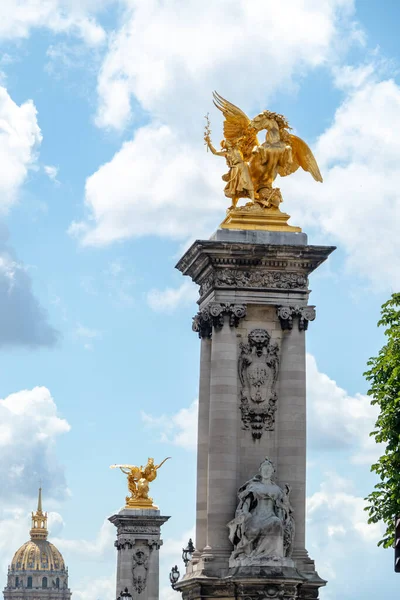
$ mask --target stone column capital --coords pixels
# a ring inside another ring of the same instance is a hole
[[[231,304],[210,302],[193,317],[192,330],[198,333],[200,338],[211,338],[213,326],[217,330],[222,329],[225,321],[225,316],[228,316],[230,327],[238,327],[240,320],[246,316],[246,305],[242,304]]]
[[[277,314],[279,318],[282,330],[291,330],[293,327],[293,322],[294,318],[298,317],[298,326],[300,331],[307,331],[309,321],[315,320],[316,315],[315,306],[277,306]]]

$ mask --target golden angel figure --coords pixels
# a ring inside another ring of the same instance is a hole
[[[155,480],[157,476],[157,470],[171,457],[167,457],[158,465],[154,465],[154,458],[149,458],[145,467],[141,466],[140,467],[132,465],[111,465],[110,468],[119,468],[124,474],[128,475],[128,486],[131,496],[126,496],[126,508],[158,508],[153,505],[153,499],[149,497],[149,483]]]
[[[232,204],[230,208],[235,208],[239,199],[245,197],[250,198],[253,202],[255,199],[253,182],[250,174],[249,165],[245,162],[241,149],[236,145],[232,145],[230,141],[226,140],[221,140],[221,151],[217,151],[213,145],[209,135],[205,135],[204,139],[211,152],[215,155],[225,157],[229,169],[228,173],[222,176],[223,181],[227,182],[224,190],[225,196],[232,200]]]
[[[221,152],[217,152],[211,143],[209,133],[209,124],[206,130],[205,139],[207,145],[214,154],[226,157],[230,171],[223,177],[228,183],[225,189],[225,195],[232,198],[232,207],[243,214],[253,211],[252,224],[254,227],[254,213],[263,209],[273,209],[275,216],[279,211],[279,204],[282,200],[280,190],[272,185],[278,174],[282,177],[292,174],[300,167],[309,172],[317,182],[323,181],[316,161],[308,145],[301,139],[291,133],[289,123],[283,115],[266,110],[251,119],[239,108],[214,92],[213,101],[216,107],[222,112],[225,119],[223,125],[224,139]],[[276,229],[283,230],[292,228],[285,224],[278,226],[279,216],[269,221],[270,226],[255,228]],[[238,198],[248,198],[252,201],[244,207],[236,208]],[[266,129],[265,141],[260,145],[256,134]],[[234,219],[233,212],[229,216],[230,223]],[[290,215],[284,215],[287,221]]]

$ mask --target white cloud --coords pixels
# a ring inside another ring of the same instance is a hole
[[[373,429],[378,415],[378,407],[371,405],[370,397],[358,393],[351,396],[327,375],[319,372],[315,358],[311,355],[307,355],[307,390],[309,441],[311,450],[342,450],[351,452],[353,462],[359,464],[372,464],[382,452],[381,446],[376,444],[369,434]]]
[[[4,509],[0,511],[0,571],[6,572],[7,567],[10,563],[12,558],[12,553],[25,542],[26,542],[29,536],[29,531],[31,524],[28,512],[21,509]],[[12,541],[13,546],[10,548],[10,541]]]
[[[174,561],[174,564],[178,564],[181,562],[182,548],[186,548],[190,537],[194,541],[195,531],[194,527],[189,530],[183,533],[180,538],[167,538],[164,542],[162,549],[162,556],[163,560]]]
[[[205,178],[204,173],[215,172],[218,180],[218,165],[209,159],[201,144],[194,152],[189,143],[179,140],[169,127],[151,125],[137,130],[133,140],[124,144],[118,153],[86,181],[86,204],[93,218],[86,222],[73,223],[68,231],[87,245],[103,245],[117,240],[153,234],[180,239],[186,238],[193,229],[206,232],[223,218],[224,197],[213,186],[214,180]]]
[[[51,165],[44,165],[44,170],[49,179],[56,183],[59,183],[57,179],[59,168],[55,166]]]
[[[400,285],[400,271],[398,257],[400,250],[400,238],[398,234],[398,224],[400,220],[400,177],[398,166],[400,159],[400,140],[396,133],[400,126],[400,87],[392,80],[376,81],[371,74],[371,69],[367,66],[361,69],[346,68],[336,77],[339,83],[348,90],[348,95],[337,111],[332,125],[322,134],[315,149],[324,178],[324,184],[318,187],[308,175],[303,173],[281,181],[286,197],[295,199],[289,209],[294,221],[301,223],[303,227],[318,226],[331,242],[337,241],[347,254],[347,265],[352,272],[367,279],[378,289],[397,289]]]
[[[195,527],[182,533],[179,538],[167,538],[164,543],[160,552],[160,582],[168,581],[170,571],[173,565],[177,565],[181,576],[184,574],[185,570],[182,560],[182,549],[187,547],[189,538],[195,541]],[[160,599],[165,600],[176,600],[177,596],[177,592],[167,585],[160,588]]]
[[[76,327],[75,334],[79,337],[80,337],[88,339],[95,339],[101,336],[100,332],[94,329],[91,329],[87,327],[80,324],[78,324],[77,329]]]
[[[165,587],[161,588],[160,593],[160,597],[164,600],[177,600],[177,592],[174,590],[169,586],[170,587]]]
[[[148,292],[147,297],[147,301],[149,305],[155,312],[168,313],[173,312],[179,306],[184,306],[188,304],[192,304],[198,297],[198,291],[197,286],[190,281],[185,281],[182,285],[177,288],[167,288],[164,290],[153,289]]]
[[[98,25],[87,9],[91,8],[90,3],[84,1],[79,3],[72,0],[8,0],[0,4],[0,40],[10,40],[28,37],[33,28],[47,28],[56,33],[69,33],[80,37],[89,45],[94,46],[104,41],[105,33],[102,27]],[[98,9],[106,2],[99,2]]]
[[[66,420],[59,417],[57,413],[57,407],[48,389],[44,387],[36,387],[31,390],[24,390],[11,394],[4,399],[0,399],[0,476],[2,483],[0,490],[0,497],[9,501],[13,498],[29,495],[35,495],[39,479],[43,479],[43,486],[49,496],[63,498],[67,493],[63,470],[57,462],[55,452],[54,445],[58,436],[69,431],[70,427]]]
[[[124,264],[124,260],[117,259],[108,263],[107,267],[104,271],[105,278],[108,295],[112,300],[114,305],[120,307],[130,307],[134,304],[133,289],[135,282],[131,267]]]
[[[198,401],[196,400],[187,408],[183,408],[173,415],[163,415],[159,417],[154,417],[142,411],[141,416],[143,421],[147,426],[155,429],[160,432],[162,441],[165,441],[188,450],[195,450],[197,447],[197,423]]]
[[[29,531],[31,527],[31,512],[36,506],[34,501],[21,501],[20,505],[24,504],[27,509],[17,508],[5,507],[4,499],[2,499],[2,507],[0,510],[0,572],[6,573],[8,565],[10,564],[13,554],[19,547],[29,539]],[[59,531],[63,526],[63,521],[61,515],[55,512],[48,512],[48,526],[50,534]]]
[[[14,551],[29,539],[29,532],[31,525],[31,512],[36,507],[39,481],[42,481],[45,509],[70,494],[65,484],[64,471],[57,460],[55,445],[58,436],[69,431],[70,425],[57,414],[57,407],[48,389],[44,387],[37,387],[30,390],[24,390],[11,394],[4,399],[0,399],[0,479],[2,483],[0,489],[0,570],[5,573]],[[58,535],[65,524],[59,512],[49,511],[48,527],[51,535]]]
[[[81,600],[108,600],[115,597],[115,571],[108,568],[115,563],[116,553],[114,545],[116,534],[115,526],[105,518],[95,538],[90,540],[84,538],[78,539],[52,538],[52,542],[63,554],[66,564],[72,565],[78,561],[83,568],[84,576],[79,577],[75,574],[73,593]],[[99,571],[102,575],[99,578]]]
[[[350,480],[340,477],[335,473],[326,473],[325,478],[318,491],[307,499],[307,544],[310,556],[316,560],[316,567],[321,577],[328,579],[328,587],[321,589],[321,600],[334,600],[338,598],[345,600],[368,597],[380,597],[383,577],[386,582],[385,593],[390,597],[390,589],[394,592],[398,584],[387,568],[391,562],[392,549],[389,553],[376,546],[383,532],[380,524],[371,525],[367,524],[367,514],[364,510],[365,500],[355,493],[356,485]]]
[[[100,102],[97,121],[100,126],[122,128],[131,116],[132,104],[137,102],[156,119],[180,121],[183,130],[188,130],[188,123],[208,105],[210,91],[217,86],[219,90],[235,90],[236,100],[245,104],[248,100],[248,89],[254,81],[257,99],[269,99],[278,87],[287,86],[299,74],[323,64],[337,53],[348,38],[358,35],[352,22],[353,0],[327,0],[323,2],[288,0],[266,6],[264,0],[237,0],[227,3],[208,3],[206,11],[201,0],[187,0],[184,5],[178,0],[149,0],[144,3],[137,0],[130,0],[122,26],[110,41],[110,46],[99,76],[98,87]]]
[[[85,275],[81,277],[81,286],[88,295],[93,296],[101,295],[103,298],[108,297],[111,301],[113,305],[119,308],[128,307],[132,307],[134,303],[133,289],[136,282],[131,265],[125,265],[125,259],[114,259],[108,263],[104,270],[95,276],[93,275]]]
[[[121,129],[128,123],[134,109],[137,119],[149,116],[150,124],[140,127],[107,164],[103,165],[87,180],[85,199],[87,214],[85,219],[72,224],[69,231],[87,245],[101,245],[132,237],[153,234],[178,239],[209,235],[223,217],[226,204],[220,181],[225,163],[207,155],[201,142],[205,107],[212,107],[210,93],[215,88],[252,114],[264,107],[278,89],[289,89],[307,71],[337,59],[342,47],[358,36],[352,20],[353,0],[327,0],[323,2],[288,0],[284,3],[270,3],[267,11],[263,0],[234,0],[227,11],[226,3],[209,3],[206,11],[199,0],[188,0],[183,6],[179,0],[138,2],[131,0],[123,25],[111,39],[108,53],[98,79],[99,105],[97,122],[100,126]],[[253,104],[249,105],[249,88]]]
[[[342,450],[350,454],[353,464],[372,464],[381,453],[382,449],[368,434],[373,430],[378,413],[377,407],[371,405],[369,396],[360,394],[350,395],[327,375],[319,371],[315,359],[312,355],[307,355],[307,388],[309,445],[311,451],[333,451]],[[197,446],[197,429],[198,401],[196,400],[187,408],[180,409],[176,414],[155,416],[142,412],[142,420],[147,426],[159,431],[162,440],[190,450],[195,450]]]
[[[76,595],[79,600],[108,600],[115,597],[115,574],[108,576],[103,576],[87,577],[77,581],[76,586],[73,592],[75,597]]]
[[[36,147],[40,144],[42,137],[37,121],[37,112],[33,102],[29,100],[19,106],[12,99],[5,88],[0,86],[0,210],[5,211],[16,201],[18,189],[26,179],[29,168],[36,162]]]
[[[98,340],[102,337],[102,333],[96,329],[90,328],[81,324],[78,324],[74,331],[74,336],[78,339],[83,342],[83,345],[86,350],[93,350],[93,344],[94,340]]]
[[[107,555],[114,556],[115,552],[114,548],[114,544],[116,533],[115,526],[105,519],[95,540],[75,539],[55,538],[51,541],[67,556],[68,555],[72,557],[80,556],[84,558],[90,557],[90,560],[96,560],[100,558],[104,558]]]

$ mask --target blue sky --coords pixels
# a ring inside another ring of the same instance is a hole
[[[167,571],[175,563],[194,526],[196,401],[198,381],[199,340],[191,330],[191,317],[196,313],[196,289],[173,268],[192,239],[210,236],[224,217],[226,203],[220,178],[225,164],[205,152],[202,137],[205,112],[210,112],[214,144],[221,139],[221,117],[212,107],[211,92],[214,88],[252,116],[266,108],[284,113],[298,134],[312,146],[325,180],[322,187],[302,172],[281,182],[286,209],[309,236],[309,243],[335,245],[339,248],[311,279],[311,303],[317,305],[317,318],[308,331],[309,462],[308,467],[308,547],[322,577],[330,580],[322,599],[360,600],[372,596],[394,597],[398,580],[393,572],[393,553],[376,548],[380,527],[367,525],[362,500],[374,483],[368,467],[379,453],[368,436],[376,416],[368,401],[363,374],[367,360],[383,345],[382,333],[376,328],[380,306],[399,285],[400,149],[400,106],[398,28],[400,8],[395,1],[307,0],[222,0],[218,2],[162,0],[9,0],[0,7],[0,393],[0,473],[4,484],[0,492],[0,585],[5,583],[6,569],[14,550],[26,540],[39,479],[43,480],[44,505],[51,514],[51,533],[69,565],[71,589],[79,600],[96,600],[114,597],[114,528],[105,520],[123,505],[125,479],[107,467],[114,462],[144,462],[148,456],[171,457],[154,484],[154,495],[164,514],[172,515],[163,530],[161,597],[166,600],[177,596],[168,589]]]

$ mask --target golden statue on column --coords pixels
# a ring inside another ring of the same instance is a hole
[[[300,167],[311,174],[318,183],[323,181],[316,161],[308,145],[300,138],[290,133],[289,123],[283,115],[266,110],[251,119],[239,108],[215,92],[213,96],[215,105],[223,114],[225,118],[223,126],[224,138],[219,151],[212,145],[210,124],[208,115],[204,138],[207,148],[214,154],[225,158],[229,171],[221,177],[226,182],[224,193],[232,202],[227,212],[227,216],[221,225],[222,228],[237,229],[251,229],[283,231],[301,231],[300,227],[294,227],[287,224],[290,215],[281,212],[279,206],[282,201],[281,191],[272,185],[278,174],[282,177],[292,174]],[[265,141],[260,144],[256,134],[266,129]],[[237,207],[239,198],[250,199],[245,206]]]
[[[155,480],[157,476],[157,470],[171,457],[167,457],[158,465],[154,465],[154,458],[148,458],[148,461],[145,467],[123,464],[125,465],[111,465],[110,468],[119,468],[123,473],[127,475],[128,487],[131,494],[130,496],[126,496],[126,508],[135,509],[152,509],[156,510],[159,508],[153,504],[153,499],[149,497],[149,483]]]

